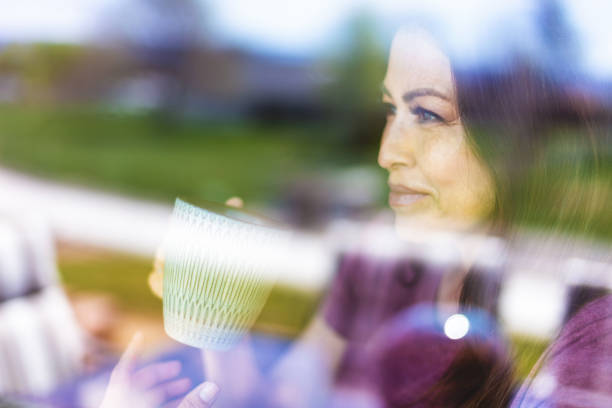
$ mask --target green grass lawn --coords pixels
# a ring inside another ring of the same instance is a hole
[[[157,315],[161,318],[162,309],[160,300],[148,289],[147,278],[152,268],[152,261],[145,258],[113,252],[77,247],[68,249],[60,249],[58,257],[58,265],[62,282],[69,291],[97,293],[111,295],[121,308],[135,312],[153,316]]]
[[[521,336],[513,336],[511,339],[511,343],[514,349],[515,374],[518,379],[522,379],[526,378],[548,345],[548,341]]]
[[[162,302],[148,289],[147,278],[152,268],[152,260],[131,255],[81,248],[60,250],[58,260],[61,278],[66,288],[71,292],[92,293],[110,295],[122,310],[162,319]],[[276,285],[272,291],[255,325],[254,329],[277,335],[293,337],[303,329],[316,309],[321,294]]]
[[[270,202],[290,180],[292,176],[301,172],[331,168],[341,168],[351,164],[368,164],[375,166],[375,150],[365,157],[347,153],[346,149],[333,148],[327,137],[330,132],[324,125],[264,125],[250,122],[208,123],[193,121],[172,121],[152,115],[131,115],[110,113],[88,109],[66,108],[20,108],[0,105],[0,164],[42,176],[169,202],[178,196],[193,200],[224,201],[228,196],[237,195],[251,202]]]

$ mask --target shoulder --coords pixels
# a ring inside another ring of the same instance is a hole
[[[612,295],[607,295],[586,305],[565,325],[556,341],[552,343],[545,353],[545,359],[539,372],[523,389],[513,403],[512,407],[530,407],[545,402],[554,406],[612,406]],[[598,405],[602,400],[606,403]]]
[[[591,302],[582,308],[563,328],[558,338],[552,345],[550,350],[549,359],[559,358],[565,355],[577,353],[582,353],[588,350],[593,351],[609,352],[612,348],[612,295],[608,295]]]

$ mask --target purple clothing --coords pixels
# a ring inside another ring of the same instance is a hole
[[[363,372],[360,368],[365,357],[364,348],[368,340],[383,323],[400,311],[414,304],[435,301],[442,275],[441,271],[428,269],[418,262],[405,259],[399,260],[378,259],[362,254],[348,254],[341,257],[337,273],[325,302],[323,312],[327,323],[340,335],[348,341],[347,349],[342,359],[337,376],[337,382],[342,385],[355,385],[362,384],[364,380]]]
[[[386,324],[376,335],[368,347],[368,361],[371,383],[387,407],[420,407],[449,406],[441,401],[434,402],[433,388],[440,392],[440,387],[435,388],[459,355],[474,361],[461,367],[462,384],[459,389],[445,396],[450,398],[458,405],[478,391],[489,375],[487,368],[494,362],[507,361],[506,346],[503,340],[498,334],[496,324],[486,312],[477,309],[463,312],[463,316],[469,323],[469,327],[464,335],[456,339],[449,338],[444,329],[444,323],[453,313],[430,305],[423,304],[408,308]],[[455,364],[455,370],[459,369]]]
[[[493,359],[505,357],[505,345],[498,335],[494,323],[485,312],[466,312],[470,322],[469,334],[459,340],[452,340],[444,334],[443,322],[450,315],[437,307],[436,300],[444,269],[425,266],[421,263],[405,259],[398,260],[378,259],[362,254],[350,254],[342,257],[336,276],[324,306],[324,315],[329,325],[348,341],[347,350],[341,361],[337,377],[337,386],[365,389],[376,394],[385,407],[433,407],[427,394],[442,377],[458,355],[468,345]]]
[[[612,407],[612,296],[607,296],[590,303],[579,311],[563,328],[558,338],[545,352],[543,365],[536,377],[525,385],[512,403],[512,407],[553,407],[557,408],[574,407]]]

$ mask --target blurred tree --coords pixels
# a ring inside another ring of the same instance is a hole
[[[61,87],[57,85],[69,79],[73,68],[86,52],[84,48],[78,45],[60,44],[40,44],[36,43],[31,45],[15,44],[5,47],[0,54],[0,73],[6,75],[17,75],[20,80],[20,100],[28,103],[37,102],[54,102],[61,98]]]
[[[324,90],[324,98],[329,105],[333,115],[333,120],[338,126],[337,136],[341,142],[348,142],[360,147],[370,148],[379,141],[384,123],[384,117],[380,110],[381,86],[385,70],[385,54],[376,37],[376,32],[374,22],[366,12],[360,12],[353,17],[349,24],[347,32],[347,44],[342,47],[342,52],[330,61],[330,71],[334,80]]]
[[[135,74],[148,74],[149,85],[157,88],[156,104],[160,111],[167,114],[175,114],[183,111],[193,79],[191,66],[202,46],[204,27],[204,11],[202,3],[195,0],[132,0],[121,4],[121,9],[114,10],[106,19],[103,29],[106,36],[104,40],[124,47],[135,60],[134,70]]]

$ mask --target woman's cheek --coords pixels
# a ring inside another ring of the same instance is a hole
[[[438,193],[440,210],[445,214],[460,218],[477,220],[485,218],[494,208],[494,189],[492,179],[486,168],[481,163],[473,153],[470,146],[464,139],[454,137],[452,141],[448,139],[436,143],[432,142],[428,154],[428,179],[436,189]]]
[[[488,178],[484,175],[469,145],[466,141],[462,131],[444,133],[434,138],[429,138],[424,149],[422,168],[430,184],[437,192],[437,206],[439,211],[447,216],[455,217],[463,219],[482,219],[490,209],[487,191],[490,187]]]
[[[446,128],[442,128],[435,133],[432,131],[424,145],[424,152],[422,164],[423,169],[429,181],[433,183],[435,188],[439,190],[439,193],[443,193],[442,189],[447,186],[457,183],[466,174],[466,170],[469,159],[469,153],[466,149],[463,136],[461,131]]]

